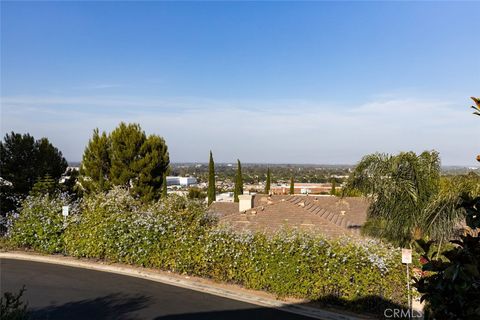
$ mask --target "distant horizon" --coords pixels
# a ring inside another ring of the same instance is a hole
[[[324,166],[347,167],[353,167],[357,164],[325,163],[271,163],[249,162],[245,162],[241,161],[242,166],[256,165],[269,166],[320,166],[318,167]],[[468,168],[466,169],[473,168],[480,169],[480,165],[441,165],[441,168]],[[188,161],[184,162],[169,162],[173,165],[186,164],[195,164],[208,165],[208,162],[201,162]],[[236,166],[236,160],[231,162],[219,162],[215,161],[215,165],[227,165],[231,164],[232,166]],[[80,164],[81,161],[67,161],[70,167],[71,164]]]

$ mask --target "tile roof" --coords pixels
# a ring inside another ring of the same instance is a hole
[[[254,199],[254,208],[240,213],[237,205],[237,212],[222,215],[219,222],[222,225],[227,225],[232,227],[237,230],[247,230],[271,233],[283,228],[301,230],[311,232],[320,233],[331,238],[344,235],[355,236],[359,236],[360,232],[359,228],[366,220],[368,202],[362,198],[340,198],[328,196],[276,196],[256,195]]]
[[[218,217],[222,217],[228,215],[239,213],[239,204],[234,202],[214,202],[208,207],[207,212],[212,214]]]

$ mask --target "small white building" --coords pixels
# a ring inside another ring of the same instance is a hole
[[[189,177],[171,176],[167,176],[166,181],[167,179],[167,186],[187,186],[196,185],[197,183],[197,179],[194,177]]]
[[[308,188],[301,188],[301,194],[307,194],[307,195],[311,193],[312,193],[310,189]]]

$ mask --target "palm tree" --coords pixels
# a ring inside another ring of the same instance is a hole
[[[474,110],[474,114],[480,116],[480,98],[472,97],[471,98],[474,102],[477,105],[475,106],[471,106],[475,111]]]
[[[474,110],[474,114],[480,116],[480,98],[472,97],[471,98],[474,102],[477,105],[475,106],[471,106],[475,111]],[[480,153],[478,156],[477,154],[476,160],[480,162]]]
[[[417,243],[423,252],[422,257],[427,262],[422,265],[422,271],[427,271],[420,279],[416,279],[415,287],[422,295],[421,300],[426,302],[424,311],[426,318],[451,319],[469,319],[478,318],[480,301],[480,292],[477,287],[480,282],[480,275],[478,271],[480,266],[480,177],[471,173],[464,179],[455,178],[446,181],[447,185],[440,189],[444,190],[459,189],[462,193],[460,197],[450,198],[441,195],[436,198],[447,207],[456,202],[458,204],[450,209],[461,208],[465,210],[466,226],[464,234],[450,242],[455,246],[442,254],[443,258],[439,260],[440,249],[433,253],[431,249],[432,242],[418,241]],[[480,111],[480,99],[472,98],[478,106],[473,108]],[[438,202],[432,201],[432,208],[439,208]],[[479,111],[473,114],[480,115]],[[436,212],[431,210],[432,215]],[[436,253],[437,257],[433,258]]]
[[[368,211],[368,219],[363,230],[368,235],[383,238],[397,245],[406,245],[414,239],[419,239],[425,237],[432,239],[440,239],[453,235],[456,226],[464,215],[463,209],[459,208],[460,194],[466,190],[474,193],[475,185],[480,183],[480,179],[477,175],[470,177],[459,177],[452,179],[440,177],[440,160],[437,152],[433,151],[417,155],[412,152],[403,152],[397,155],[380,154],[378,153],[365,156],[356,167],[347,183],[346,192],[356,189],[369,198],[371,202]]]

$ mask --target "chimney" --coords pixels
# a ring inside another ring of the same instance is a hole
[[[253,195],[247,194],[249,195],[245,194],[243,195],[239,195],[239,212],[242,212],[251,209],[253,206]]]

